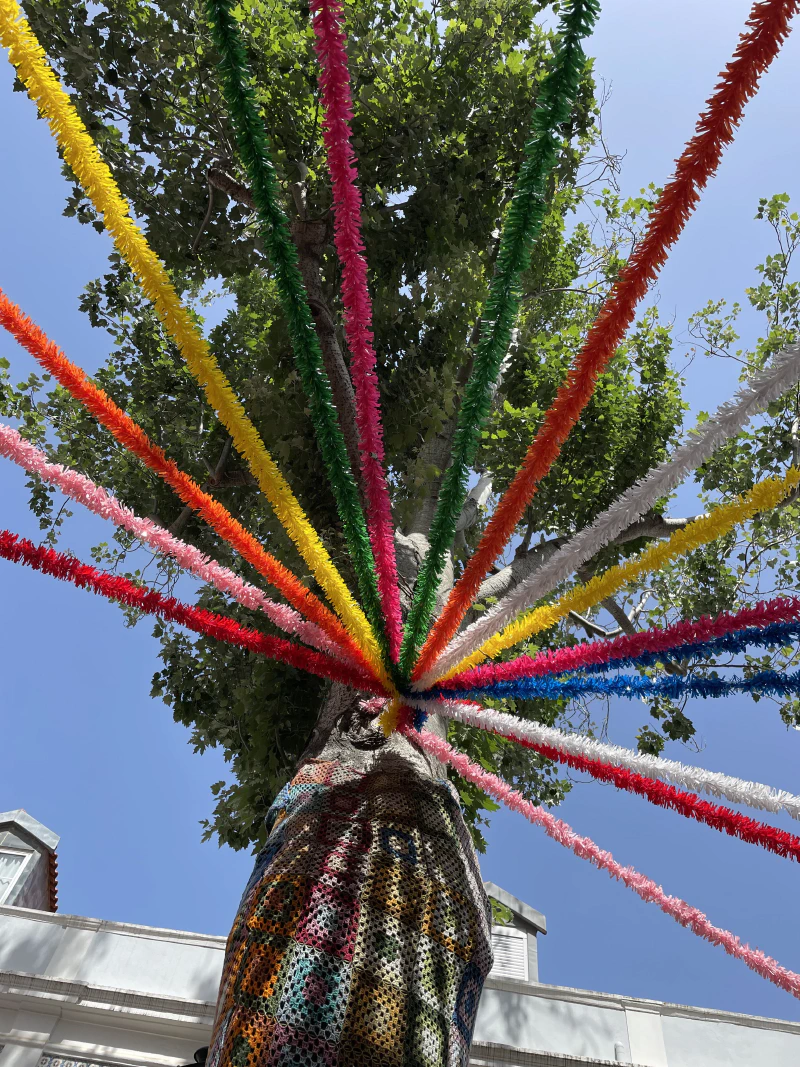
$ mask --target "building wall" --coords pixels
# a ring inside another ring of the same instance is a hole
[[[194,1050],[209,1043],[225,938],[0,906],[0,1067],[71,1067],[66,1063],[53,1064],[42,1057],[110,1067],[175,1067],[192,1062]],[[642,1067],[797,1067],[800,1062],[800,1024],[737,1015],[552,986],[489,977],[481,1004],[472,1055],[472,1067],[583,1067],[587,1065],[629,1063]]]

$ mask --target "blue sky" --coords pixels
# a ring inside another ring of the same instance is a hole
[[[148,697],[157,651],[146,624],[126,631],[118,609],[88,594],[0,562],[3,774],[0,784],[0,811],[21,806],[60,834],[61,911],[154,925],[225,934],[250,867],[250,857],[200,842],[199,822],[212,808],[209,785],[227,774],[219,754],[194,755],[166,706]],[[550,930],[540,949],[542,981],[799,1020],[799,1004],[687,931],[511,814],[498,813],[489,832],[483,874],[546,913]],[[597,73],[614,89],[604,114],[605,137],[614,152],[624,152],[622,190],[632,194],[651,181],[663,184],[741,30],[749,5],[741,0],[671,0],[608,0],[591,46]],[[800,970],[800,933],[795,918],[799,872],[793,864],[597,784],[579,783],[559,810],[559,816],[706,913],[794,969]],[[681,330],[687,316],[711,298],[741,299],[770,245],[766,226],[753,221],[758,197],[786,191],[799,201],[800,31],[796,30],[772,69],[659,283],[660,311]],[[102,272],[109,249],[107,238],[60,215],[66,189],[48,132],[23,94],[12,94],[10,68],[0,68],[0,107],[7,149],[0,175],[0,285],[87,371],[96,368],[109,351],[106,335],[91,329],[76,305],[84,283]],[[737,699],[697,704],[694,711],[704,749],[699,755],[672,744],[668,755],[798,792],[800,733],[786,731],[769,705]],[[694,412],[711,408],[732,392],[736,369],[699,360],[687,376],[687,398]],[[36,538],[38,530],[26,507],[24,476],[5,462],[0,468],[2,525]],[[76,511],[65,542],[78,551],[110,534],[103,522]],[[613,710],[610,737],[630,745],[645,708],[620,702]],[[25,354],[3,335],[0,349],[21,379],[32,368]],[[689,487],[674,506],[674,514],[693,506]],[[745,316],[746,341],[758,335],[758,320]]]

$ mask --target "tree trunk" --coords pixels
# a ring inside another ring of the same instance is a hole
[[[246,888],[228,942],[208,1067],[451,1067],[466,1065],[481,989],[491,966],[490,911],[471,840],[454,790],[441,767],[397,734],[386,740],[372,712],[360,707],[359,695],[336,684],[329,691],[295,777],[276,798],[267,817],[269,835]],[[359,469],[352,386],[322,283],[321,260],[330,235],[328,221],[308,219],[302,182],[292,187],[298,216],[293,225],[301,270],[354,471]],[[434,478],[410,528],[397,538],[401,598],[406,609],[417,573],[428,547],[427,534],[440,484]],[[250,191],[219,168],[210,169],[209,184],[253,207]],[[428,461],[443,471],[449,461],[452,427],[428,447]],[[438,594],[441,602],[453,584],[453,563],[448,560]],[[443,725],[432,721],[429,728],[443,732]]]
[[[319,730],[296,775],[274,802],[267,817],[270,835],[246,887],[228,944],[208,1067],[269,1067],[287,1064],[318,1067],[466,1067],[481,988],[491,966],[490,911],[469,834],[462,818],[456,792],[435,764],[398,734],[386,741],[371,716],[359,707],[357,696],[336,686],[319,720],[337,718],[326,741]]]

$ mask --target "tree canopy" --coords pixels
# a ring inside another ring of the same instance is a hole
[[[354,119],[389,471],[401,556],[414,557],[430,523],[497,249],[497,237],[553,43],[546,3],[369,1],[346,6],[356,114]],[[212,350],[352,588],[354,583],[267,261],[252,221],[252,207],[217,80],[216,59],[201,5],[175,0],[110,0],[86,5],[67,0],[27,0],[26,12],[158,254],[198,316],[222,317],[209,333]],[[618,161],[604,145],[590,61],[551,185],[547,219],[524,280],[524,307],[484,433],[476,472],[489,492],[467,503],[455,557],[456,571],[478,540],[494,495],[508,484],[598,307],[645,222],[655,189],[627,199],[617,189]],[[552,471],[534,497],[505,562],[484,584],[476,611],[491,603],[666,455],[683,430],[682,352],[653,300],[643,308]],[[222,746],[235,780],[215,786],[216,808],[207,830],[237,848],[263,839],[265,809],[292,772],[317,717],[325,686],[317,678],[158,623],[162,663],[152,682],[199,748]],[[157,442],[305,581],[312,579],[125,265],[113,254],[106,274],[87,285],[81,304],[92,324],[109,332],[112,352],[96,380]],[[347,422],[347,357],[341,327],[341,309],[309,9],[303,2],[243,0],[238,9],[310,300],[343,422]],[[792,498],[786,506],[667,568],[590,618],[571,617],[554,632],[538,636],[536,646],[735,607],[770,589],[798,588],[798,511]],[[35,375],[17,384],[6,359],[0,360],[0,413],[18,419],[27,436],[219,561],[258,582],[258,577],[155,476],[117,445],[64,390]],[[758,211],[778,243],[746,297],[764,317],[764,336],[751,351],[736,349],[739,304],[707,303],[688,323],[695,353],[739,360],[746,374],[800,333],[800,283],[791,280],[800,222],[783,194],[761,201]],[[698,480],[704,504],[730,497],[800,458],[800,391],[794,390],[703,467]],[[536,800],[554,804],[570,786],[547,760],[493,737],[452,725],[463,747]],[[156,586],[173,589],[179,576],[170,560],[152,559],[124,532],[94,549],[95,558]],[[621,537],[582,570],[582,578],[676,528],[665,500],[635,532]],[[694,733],[684,707],[657,699],[638,738],[647,752]],[[30,503],[50,541],[68,537],[68,511],[35,476],[30,482]],[[515,711],[550,722],[569,714],[599,720],[598,710],[543,701],[515,702]],[[266,631],[271,624],[206,587],[197,601]],[[102,226],[71,174],[65,213],[102,230]],[[462,781],[462,801],[476,826],[493,803]],[[746,672],[792,656],[778,649],[746,660]],[[800,723],[800,702],[780,705],[786,723]]]

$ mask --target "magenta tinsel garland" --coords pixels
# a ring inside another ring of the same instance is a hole
[[[673,652],[678,656],[682,646],[698,643],[748,628],[764,628],[776,623],[791,622],[800,619],[800,599],[792,597],[777,597],[734,613],[723,613],[713,618],[705,616],[694,622],[684,620],[665,628],[656,628],[612,639],[580,644],[573,647],[542,651],[534,657],[523,655],[507,662],[482,664],[438,683],[438,688],[457,691],[466,691],[504,681],[560,673],[641,655],[646,652]]]
[[[343,270],[342,289],[345,334],[350,350],[368,527],[374,555],[390,650],[394,662],[398,659],[402,630],[391,504],[384,467],[385,456],[380,411],[380,401],[372,328],[372,308],[367,281],[367,271],[361,227],[361,196],[355,181],[357,174],[350,123],[353,113],[342,8],[339,0],[312,0],[311,9],[316,40],[315,49],[321,68],[319,80],[322,92],[323,132],[332,184],[335,222],[334,241]]]

